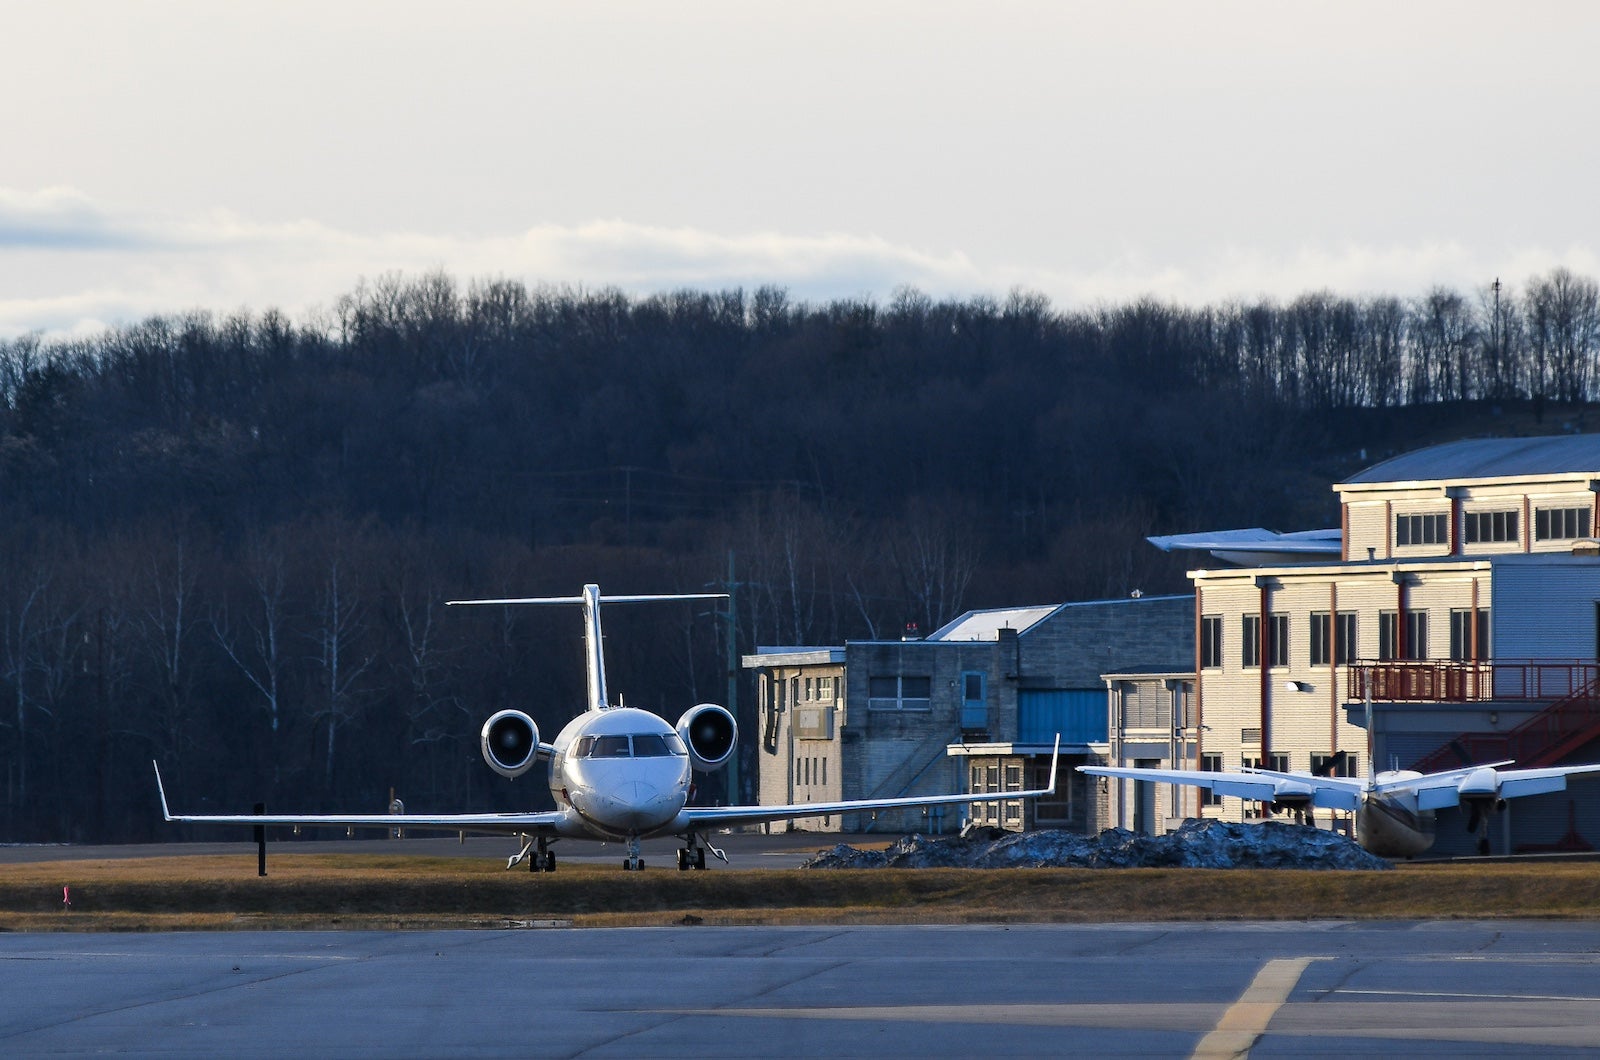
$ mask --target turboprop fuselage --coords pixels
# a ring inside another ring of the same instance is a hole
[[[1435,813],[1431,810],[1419,810],[1416,792],[1398,791],[1394,792],[1371,792],[1364,795],[1356,811],[1355,824],[1357,842],[1368,851],[1385,858],[1410,858],[1429,850],[1435,841]],[[1380,783],[1422,777],[1418,772],[1381,772],[1376,779]]]

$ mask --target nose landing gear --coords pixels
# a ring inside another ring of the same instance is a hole
[[[628,856],[623,862],[623,870],[628,871],[643,871],[644,865],[640,856],[639,841],[637,837],[630,836],[627,840]]]

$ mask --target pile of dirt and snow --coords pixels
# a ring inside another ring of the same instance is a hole
[[[1175,831],[1156,837],[1118,828],[1106,830],[1094,837],[1058,830],[965,837],[906,836],[882,851],[861,850],[842,844],[821,852],[803,865],[808,868],[922,868],[945,867],[990,868],[1059,867],[1104,868],[1171,867],[1376,870],[1393,868],[1389,862],[1371,854],[1341,834],[1307,826],[1273,822],[1246,825],[1206,819],[1187,821]]]

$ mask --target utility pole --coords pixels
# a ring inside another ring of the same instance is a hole
[[[728,605],[725,617],[726,625],[726,706],[740,728],[748,733],[738,709],[739,659],[737,645],[737,595],[739,584],[735,579],[735,553],[730,549],[728,555],[728,569],[726,579],[720,587],[728,593]],[[741,804],[745,801],[741,793],[739,763],[743,748],[736,749],[727,766],[727,787],[730,804]]]

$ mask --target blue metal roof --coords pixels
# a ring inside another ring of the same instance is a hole
[[[1365,485],[1395,482],[1505,478],[1571,474],[1593,474],[1600,478],[1600,433],[1538,437],[1464,440],[1432,446],[1384,460],[1345,480],[1344,485]]]

